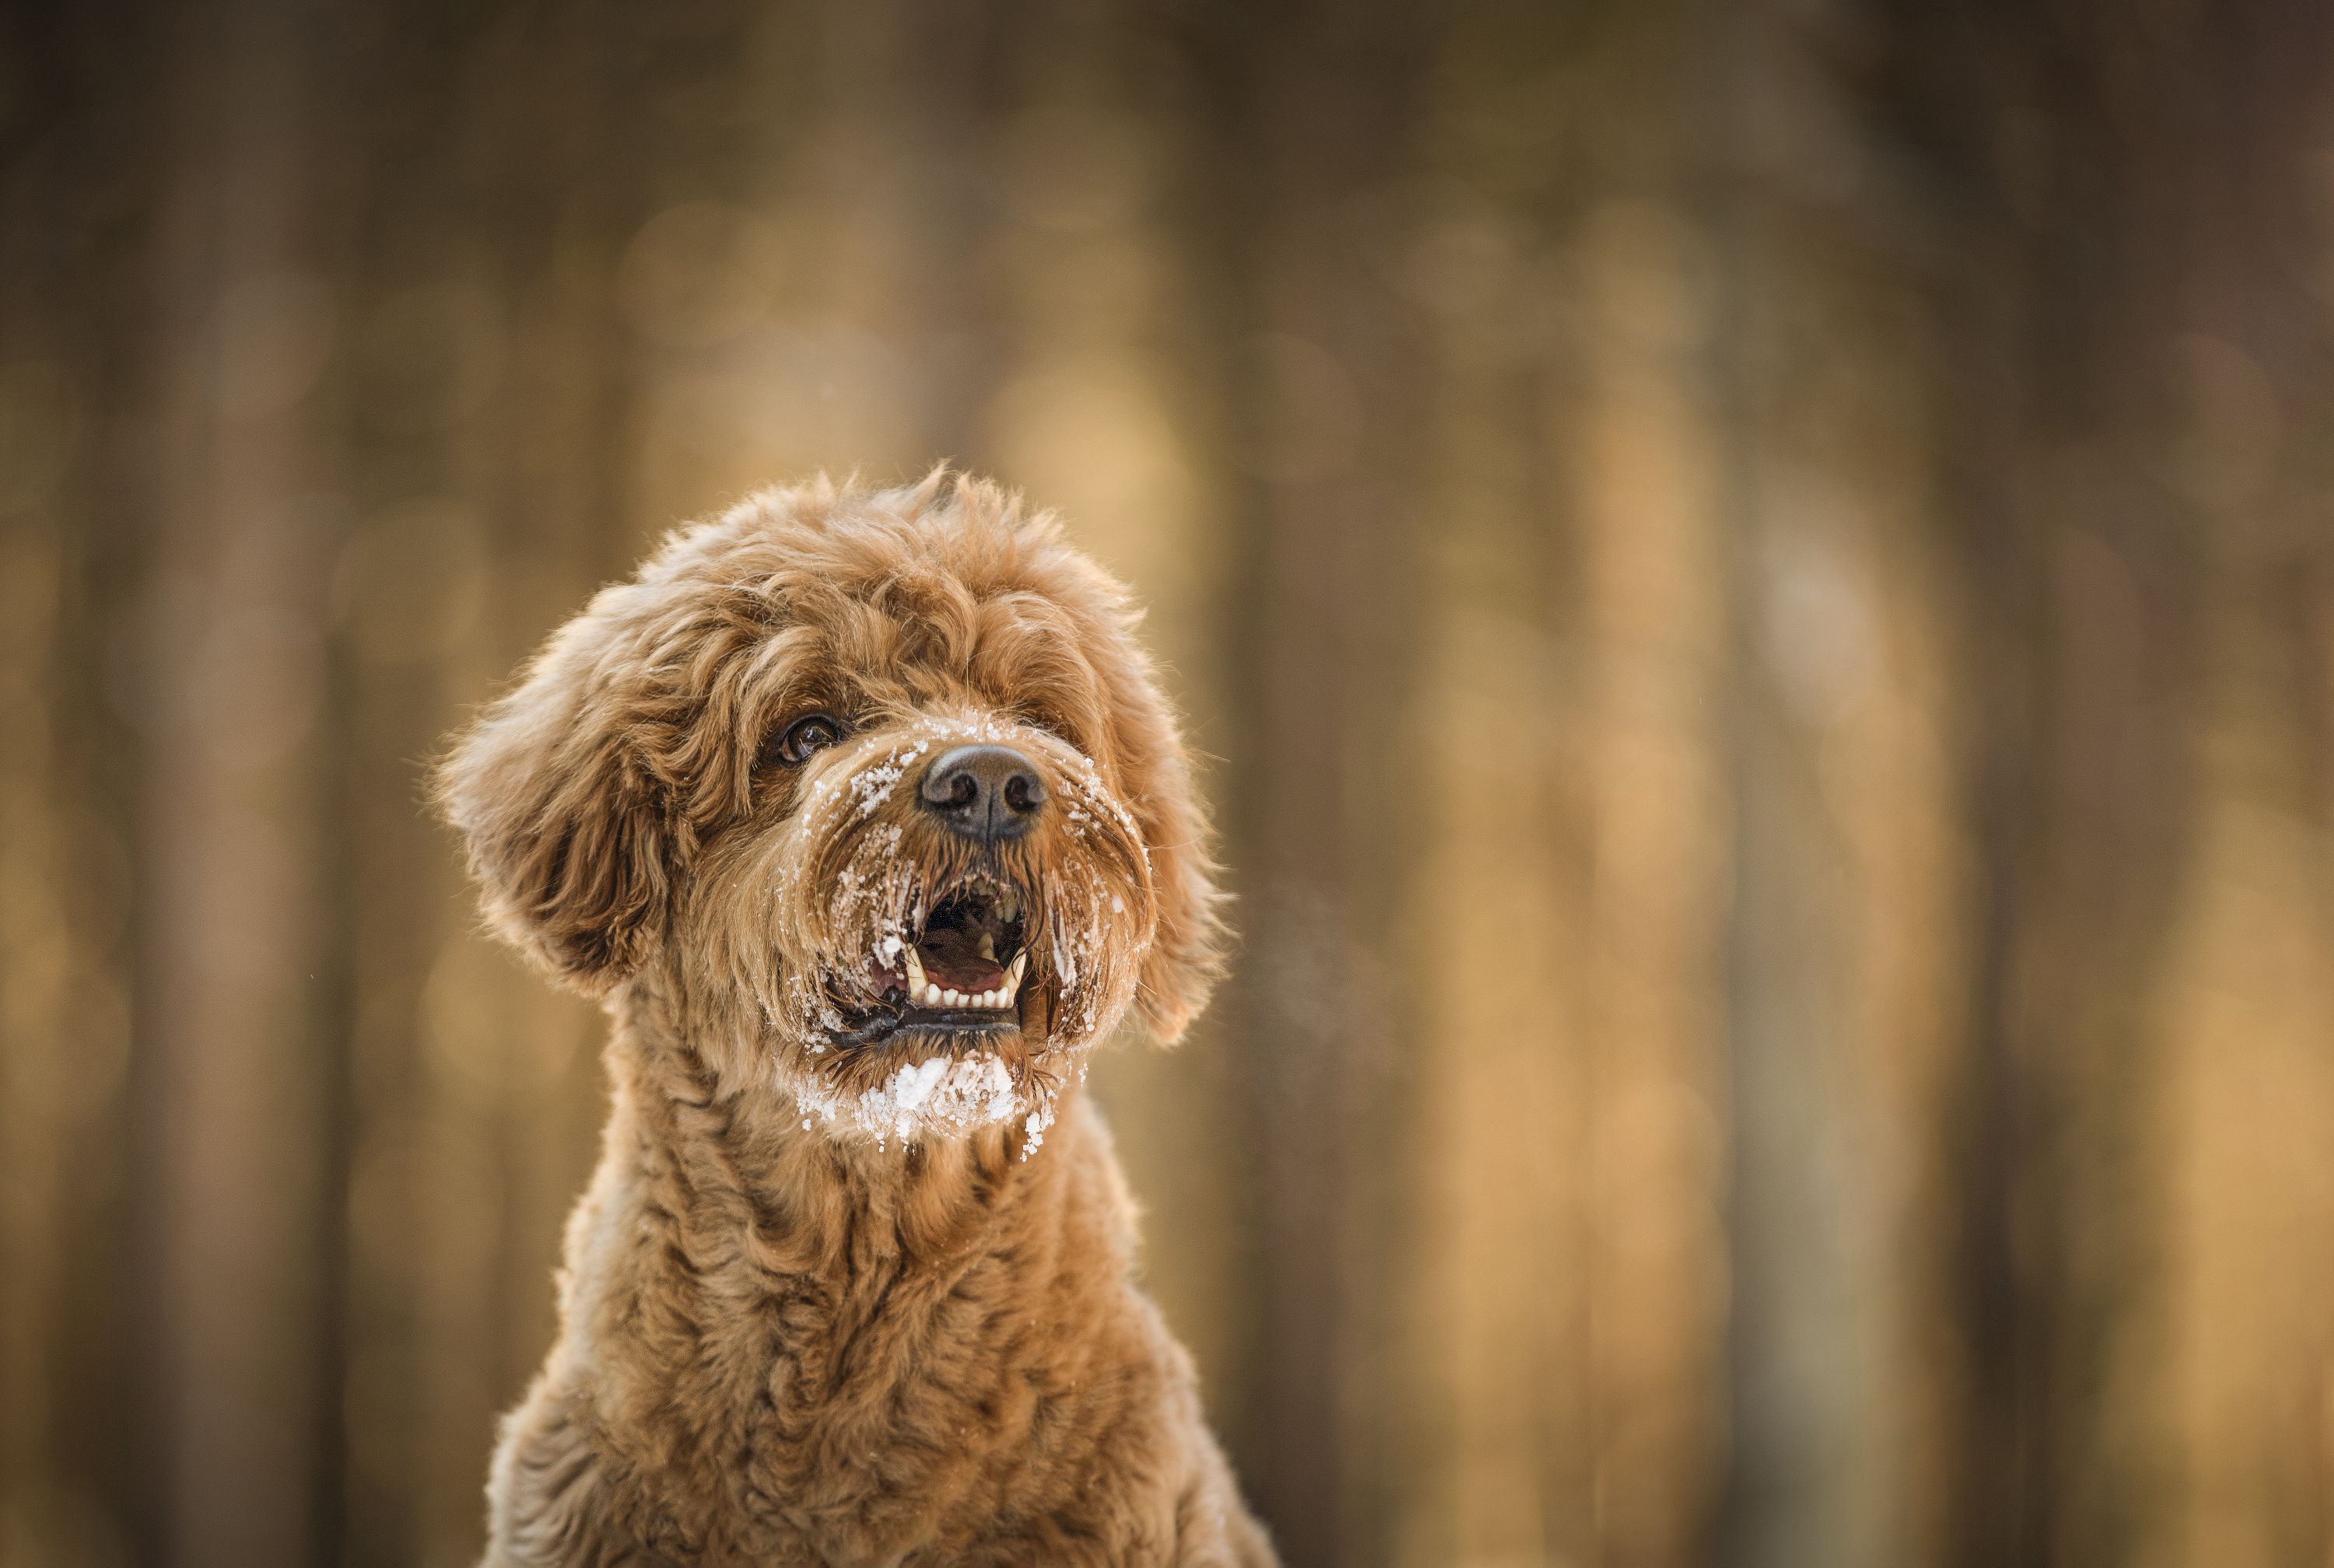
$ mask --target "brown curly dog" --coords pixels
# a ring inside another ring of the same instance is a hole
[[[598,1171],[567,1226],[558,1342],[501,1435],[489,1481],[490,1564],[1268,1564],[1273,1555],[1203,1421],[1191,1363],[1133,1281],[1133,1218],[1106,1130],[1079,1093],[1090,1052],[1132,1006],[1168,1040],[1201,1008],[1218,972],[1221,932],[1202,817],[1176,729],[1117,583],[994,486],[937,473],[915,487],[878,493],[821,483],[757,495],[716,521],[674,533],[633,580],[603,590],[454,746],[437,780],[497,930],[560,981],[604,1001],[613,1101]]]

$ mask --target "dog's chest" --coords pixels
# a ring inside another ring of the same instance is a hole
[[[1027,1488],[1028,1452],[1075,1428],[1078,1391],[1056,1361],[1057,1347],[994,1264],[953,1267],[908,1263],[837,1278],[807,1275],[774,1279],[758,1299],[701,1303],[699,1352],[671,1367],[661,1449],[680,1461],[661,1478],[699,1494],[689,1512],[713,1522],[707,1547],[759,1560],[815,1562],[875,1552],[875,1559],[963,1532]]]

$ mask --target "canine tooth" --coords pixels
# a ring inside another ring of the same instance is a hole
[[[906,949],[905,958],[910,995],[911,999],[919,996],[925,985],[925,976],[919,953],[914,946],[909,945]]]
[[[1002,988],[1005,995],[1008,996],[1018,993],[1026,974],[1027,956],[1026,951],[1018,955],[1007,972]]]

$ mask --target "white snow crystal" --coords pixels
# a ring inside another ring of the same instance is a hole
[[[1010,1068],[993,1053],[960,1058],[939,1055],[897,1067],[880,1087],[847,1099],[835,1090],[815,1084],[796,1085],[794,1095],[804,1111],[824,1115],[830,1122],[844,1115],[857,1130],[876,1138],[880,1148],[896,1138],[904,1143],[919,1137],[959,1135],[1008,1120],[1021,1106]]]

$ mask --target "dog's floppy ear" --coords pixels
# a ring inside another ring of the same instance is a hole
[[[1134,808],[1149,840],[1159,922],[1153,944],[1145,957],[1139,981],[1139,1005],[1146,1023],[1162,1044],[1173,1044],[1204,1007],[1222,973],[1222,950],[1227,932],[1220,908],[1226,898],[1215,885],[1216,866],[1207,848],[1208,824],[1191,790],[1187,770],[1178,757],[1171,795]]]
[[[458,740],[436,772],[434,794],[440,808],[465,839],[470,870],[481,884],[483,910],[496,930],[562,982],[587,995],[599,995],[635,970],[663,928],[671,878],[672,830],[670,802],[639,748],[639,695],[623,690],[624,660],[606,657],[620,640],[622,603],[637,588],[609,588],[545,645],[514,689],[495,702]]]
[[[1162,1044],[1173,1044],[1205,1005],[1222,973],[1227,928],[1210,844],[1210,831],[1171,709],[1144,659],[1134,653],[1128,666],[1116,672],[1114,720],[1128,805],[1143,834],[1149,858],[1157,924],[1139,976],[1137,1004],[1148,1026]]]

